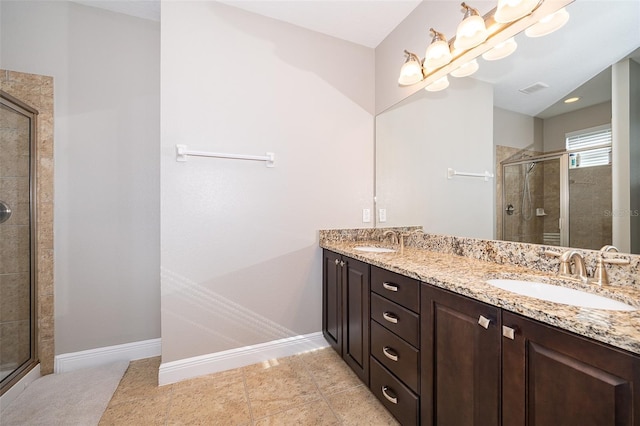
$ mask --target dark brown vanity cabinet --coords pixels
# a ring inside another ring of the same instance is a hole
[[[593,341],[508,312],[503,312],[503,322],[506,337],[502,340],[503,350],[502,413],[504,425],[640,425],[640,358],[630,354]]]
[[[324,249],[323,254],[323,333],[326,339],[365,384],[369,385],[369,321],[370,265]]]
[[[416,425],[419,420],[420,370],[420,323],[419,306],[420,282],[414,279],[373,266],[371,266],[371,377],[370,389],[387,409],[404,425]]]
[[[421,316],[422,332],[421,425],[454,425],[458,426],[473,425],[491,426],[500,424],[501,336],[500,309],[430,285],[422,285],[421,294],[422,311]]]
[[[565,425],[569,426],[640,425],[640,358],[631,354],[446,290],[423,284],[421,291],[422,370],[421,383],[421,425],[479,425],[532,426]]]

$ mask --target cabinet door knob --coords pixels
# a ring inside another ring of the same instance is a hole
[[[388,312],[383,312],[383,314],[382,315],[385,320],[391,323],[396,324],[398,323],[398,319],[396,315],[392,313]]]
[[[337,266],[340,262],[340,260],[339,259],[335,259],[335,263]]]
[[[514,328],[503,326],[502,328],[502,332],[503,336],[512,340],[514,340],[516,331]]]
[[[343,267],[344,267],[345,263],[344,261],[340,261],[340,266]]]
[[[397,404],[398,402],[397,397],[393,396],[388,393],[389,392],[389,388],[386,386],[382,386],[382,392],[385,398],[389,401],[394,404]]]
[[[484,328],[487,330],[491,322],[491,320],[487,318],[482,315],[479,316],[478,324]]]
[[[391,348],[387,346],[383,348],[383,354],[389,359],[396,362],[398,361],[398,356],[396,352]]]
[[[398,290],[398,286],[394,284],[386,282],[383,282],[383,288],[390,291],[397,292]]]

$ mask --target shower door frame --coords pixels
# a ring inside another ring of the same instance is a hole
[[[559,225],[560,235],[560,246],[567,247],[569,244],[570,231],[569,226],[570,222],[569,217],[569,167],[569,152],[564,152],[560,153],[555,153],[545,154],[524,158],[519,160],[504,162],[502,164],[502,204],[501,208],[502,222],[502,235],[504,239],[504,232],[506,208],[505,204],[506,202],[506,187],[505,183],[507,166],[520,165],[535,162],[559,159],[560,163],[559,165],[560,183],[559,181],[560,213]]]
[[[38,252],[37,239],[37,162],[37,121],[38,111],[20,100],[0,90],[0,104],[16,113],[29,118],[29,191],[29,239],[30,245],[29,249],[30,281],[30,299],[29,303],[30,311],[30,351],[29,358],[21,364],[3,380],[0,389],[1,396],[38,364],[37,329],[38,320],[37,303],[37,272],[37,256]]]

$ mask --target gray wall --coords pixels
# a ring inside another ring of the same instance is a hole
[[[373,208],[373,142],[374,76],[373,50],[214,2],[164,2],[162,12],[162,140],[161,144],[162,346],[163,363],[314,332],[321,331],[321,251],[318,246],[318,229],[372,226],[362,223],[362,208]],[[187,144],[190,149],[226,153],[262,155],[266,152],[275,152],[275,167],[270,169],[262,163],[210,158],[189,158],[186,163],[175,162],[175,144]]]
[[[54,77],[55,141],[55,341],[57,354],[66,353],[160,337],[159,230],[160,27],[158,23],[67,2],[2,1],[0,5],[1,25],[0,68]]]

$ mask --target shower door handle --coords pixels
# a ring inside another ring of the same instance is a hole
[[[0,223],[6,222],[11,217],[12,211],[8,204],[4,203],[6,202],[0,200]]]

